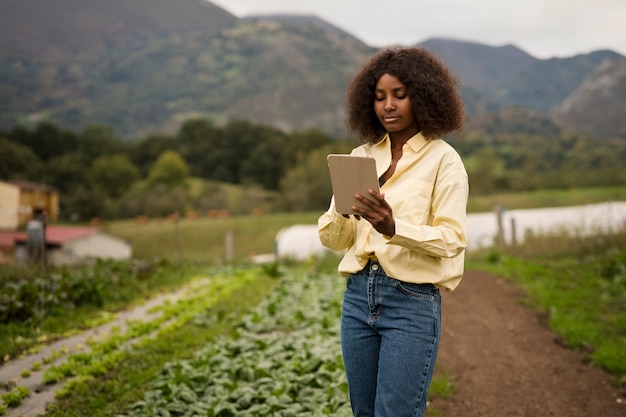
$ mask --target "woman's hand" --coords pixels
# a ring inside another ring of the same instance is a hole
[[[353,206],[352,208],[355,212],[355,218],[359,221],[361,217],[366,220],[380,233],[390,237],[395,235],[395,221],[393,217],[392,209],[385,199],[383,194],[370,189],[368,191],[375,201],[373,201],[359,194],[354,195],[356,198],[363,203],[365,207],[361,207]]]

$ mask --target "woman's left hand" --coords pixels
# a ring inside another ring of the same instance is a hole
[[[355,216],[358,221],[360,217],[368,221],[376,230],[382,234],[390,237],[395,234],[395,221],[393,217],[392,209],[385,199],[383,194],[370,189],[369,193],[375,201],[373,201],[359,194],[354,195],[358,200],[362,202],[365,207],[361,207],[353,206],[352,209],[357,213]]]

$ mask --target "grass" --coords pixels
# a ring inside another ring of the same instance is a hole
[[[258,216],[242,216],[214,219],[203,217],[195,219],[182,219],[176,222],[165,219],[151,219],[146,223],[141,223],[134,220],[113,221],[107,224],[107,231],[125,239],[133,245],[134,257],[142,258],[164,257],[190,259],[220,265],[245,260],[251,255],[273,253],[276,234],[283,228],[298,224],[316,224],[321,212],[269,214]],[[626,186],[581,189],[541,191],[521,193],[497,194],[486,196],[471,196],[468,205],[468,212],[491,212],[496,204],[501,204],[509,209],[531,208],[596,203],[607,201],[626,200]],[[233,240],[231,255],[227,246],[227,238],[230,234]]]
[[[108,231],[127,240],[133,246],[134,256],[140,258],[150,258],[159,256],[178,257],[220,265],[244,260],[252,255],[274,252],[274,243],[276,235],[282,228],[298,224],[316,224],[318,216],[322,213],[292,213],[288,214],[271,214],[260,216],[243,216],[219,219],[203,218],[181,220],[177,223],[161,219],[154,219],[146,223],[139,223],[133,220],[117,221],[108,224]],[[233,247],[232,259],[228,253],[227,236],[232,233]]]
[[[626,186],[607,186],[605,187],[582,188],[555,190],[542,190],[527,192],[502,193],[480,196],[472,196],[470,190],[470,196],[468,204],[468,212],[472,213],[487,212],[491,212],[497,203],[508,209],[525,209],[551,207],[560,207],[600,203],[610,201],[626,201]]]

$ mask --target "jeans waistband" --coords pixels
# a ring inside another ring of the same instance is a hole
[[[363,269],[363,272],[370,273],[374,273],[378,274],[385,275],[392,280],[404,282],[400,279],[388,276],[381,265],[377,259],[369,259],[367,263]],[[438,291],[438,287],[431,283],[408,283],[411,285],[418,286],[430,291]]]

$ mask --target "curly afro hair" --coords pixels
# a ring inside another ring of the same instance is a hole
[[[387,48],[372,56],[352,79],[346,92],[347,120],[348,128],[359,136],[361,143],[375,142],[381,139],[386,132],[374,112],[375,86],[379,78],[385,74],[392,75],[406,86],[413,111],[422,133],[429,140],[463,128],[465,119],[463,102],[457,90],[457,81],[455,75],[439,58],[425,48]]]

